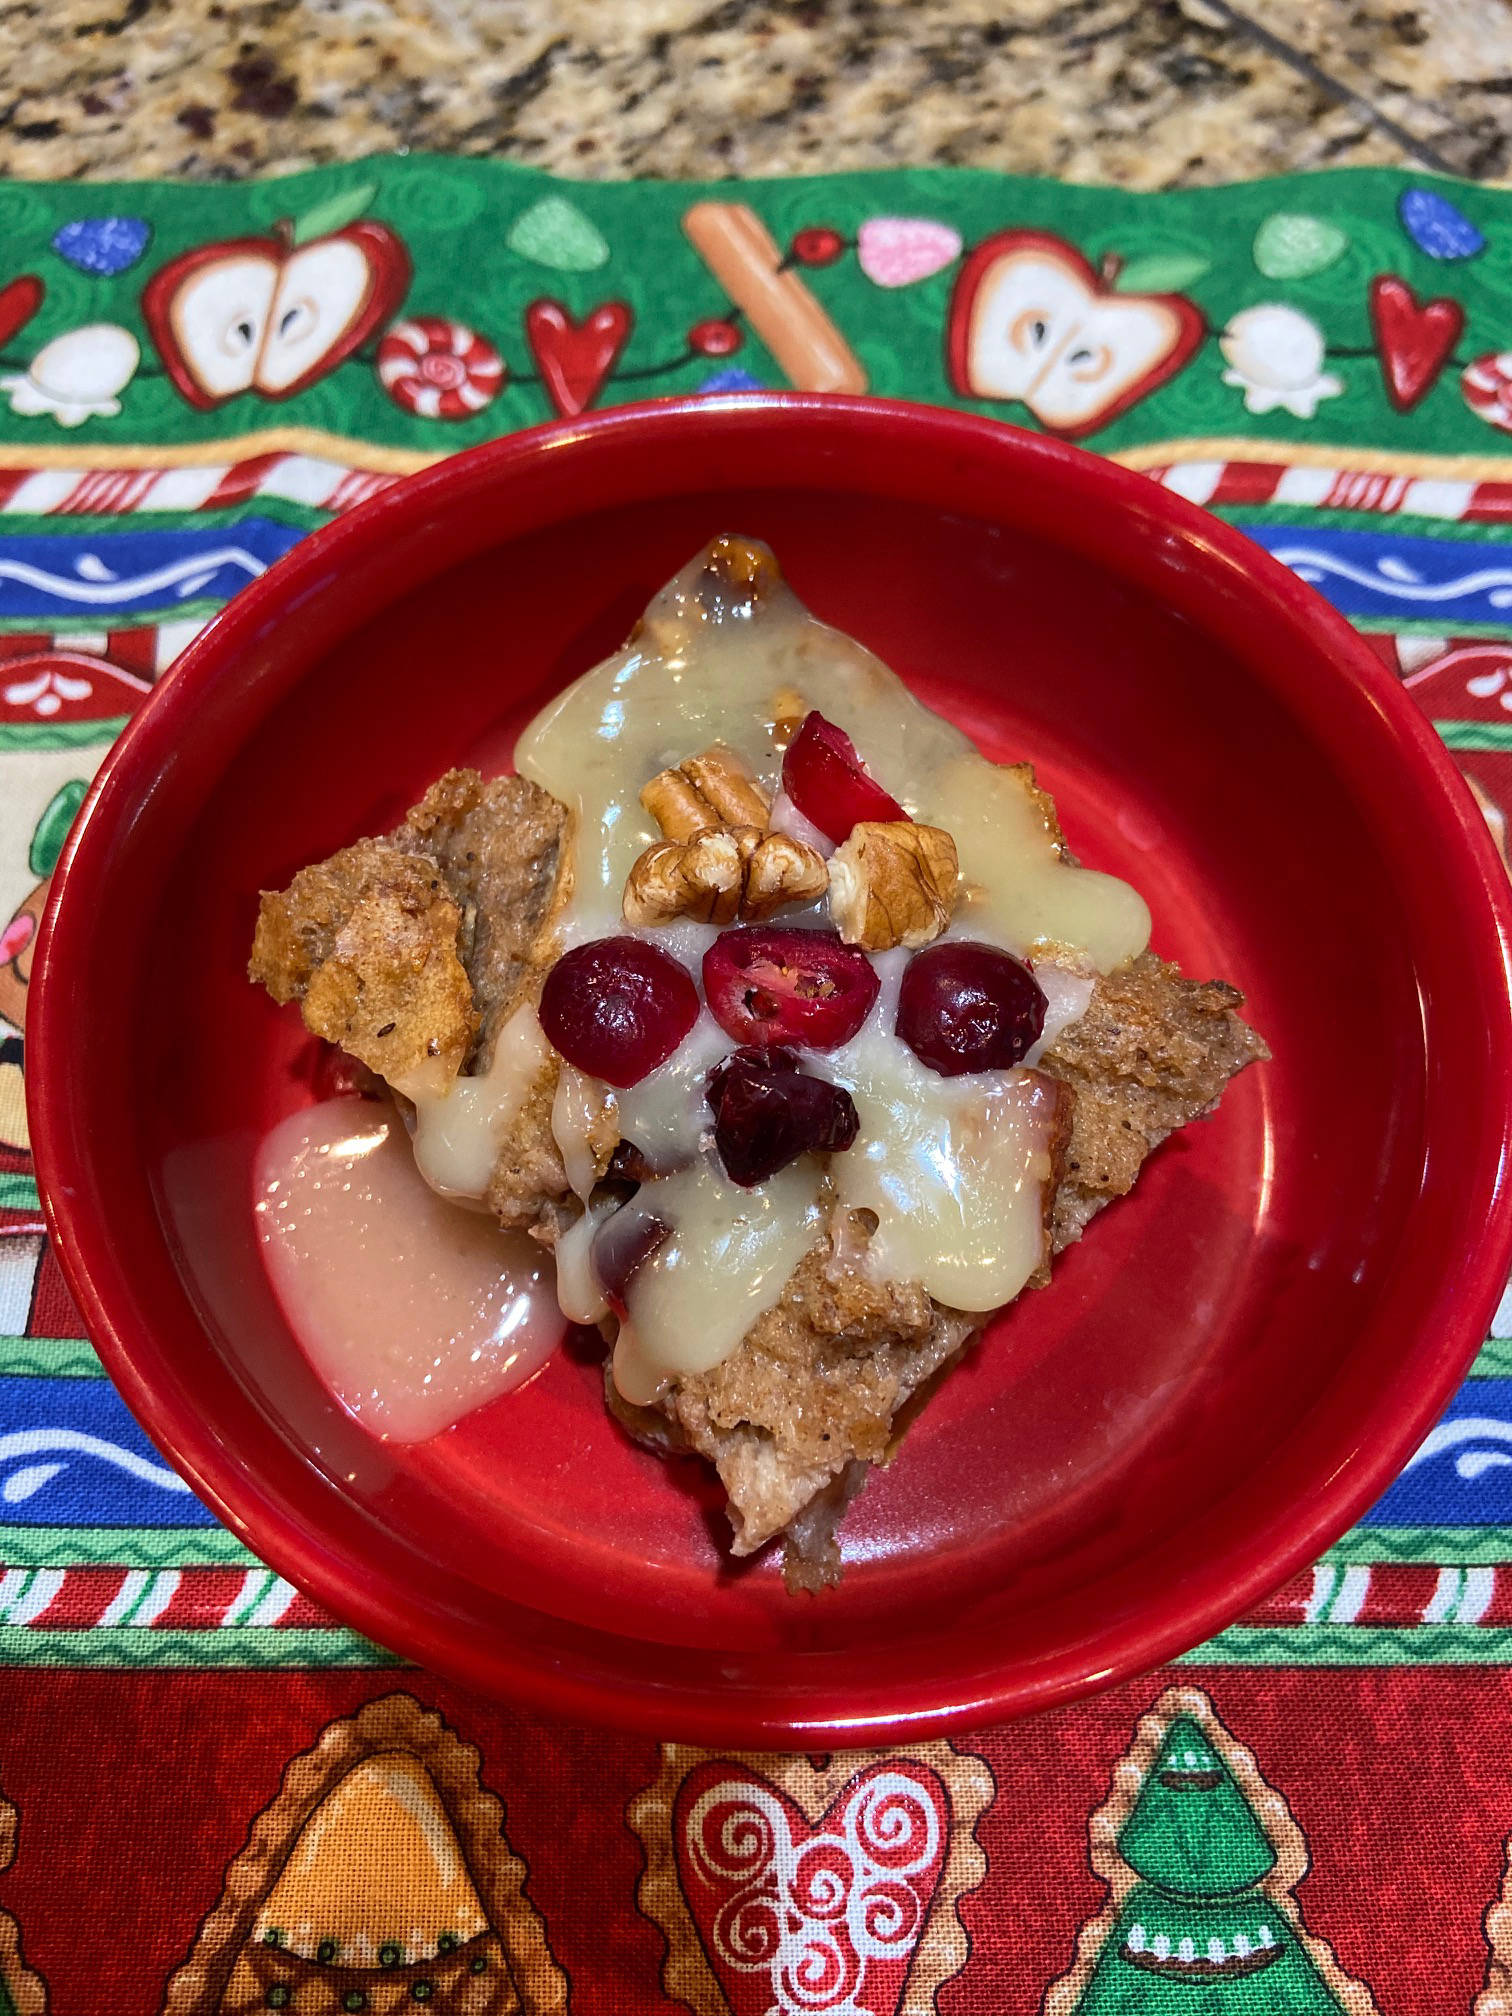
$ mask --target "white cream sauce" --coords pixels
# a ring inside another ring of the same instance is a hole
[[[605,1083],[562,1061],[552,1105],[552,1133],[561,1153],[569,1187],[585,1206],[599,1175],[595,1141],[605,1116],[612,1120],[617,1108],[616,1096]]]
[[[1054,1113],[1054,1095],[1032,1071],[996,1071],[946,1079],[929,1070],[893,1032],[899,988],[909,954],[893,950],[875,960],[883,980],[878,1002],[859,1034],[840,1050],[808,1057],[809,1068],[851,1091],[861,1126],[853,1148],[832,1158],[830,1174],[841,1206],[872,1211],[879,1222],[866,1254],[867,1270],[882,1280],[919,1281],[936,1300],[969,1312],[989,1311],[1017,1295],[1044,1256],[1042,1188],[1051,1171],[1047,1150]]]
[[[638,795],[652,775],[721,740],[740,753],[772,793],[781,781],[774,727],[778,693],[787,688],[849,733],[871,771],[914,817],[950,831],[960,852],[961,894],[950,935],[984,939],[1035,962],[1050,1001],[1044,1044],[1085,1010],[1096,974],[1111,972],[1145,949],[1151,924],[1145,902],[1124,882],[1062,861],[1041,806],[1017,772],[988,763],[960,731],[922,705],[869,650],[815,620],[784,585],[754,593],[706,573],[702,554],[656,598],[632,642],[553,700],[519,739],[518,769],[562,799],[575,814],[571,898],[559,927],[563,947],[624,931],[621,896],[633,862],[659,834]],[[877,1216],[867,1264],[885,1278],[916,1280],[949,1306],[983,1312],[1013,1298],[1042,1261],[1051,1092],[1031,1070],[943,1078],[925,1069],[892,1030],[904,955],[884,955],[882,996],[863,1030],[842,1051],[810,1055],[808,1067],[850,1088],[862,1125],[855,1147],[830,1159],[840,1204]],[[820,1164],[808,1156],[751,1190],[730,1183],[713,1152],[706,1074],[734,1046],[705,1010],[673,1059],[618,1097],[618,1127],[659,1172],[625,1208],[665,1221],[672,1233],[631,1279],[614,1365],[626,1398],[644,1403],[670,1378],[717,1365],[768,1307],[823,1229]],[[544,1039],[534,1018],[504,1031],[488,1078],[458,1081],[442,1101],[421,1100],[416,1150],[429,1179],[449,1195],[481,1195],[498,1145],[540,1070]],[[552,1118],[573,1186],[584,1196],[591,1100],[608,1089],[565,1073]],[[563,1307],[581,1321],[603,1313],[587,1256],[594,1226],[585,1218],[560,1253]],[[712,928],[683,923],[645,934],[697,974]],[[778,917],[780,924],[826,924],[824,905]],[[781,797],[773,812],[787,831],[811,830]]]
[[[609,1308],[591,1264],[592,1243],[597,1230],[616,1208],[615,1199],[606,1197],[587,1206],[582,1214],[558,1239],[555,1249],[557,1298],[562,1314],[571,1322],[588,1325],[596,1324],[609,1313]]]
[[[442,1198],[473,1201],[483,1196],[510,1126],[549,1063],[552,1053],[532,1004],[519,1009],[498,1033],[489,1069],[485,1074],[455,1077],[441,1096],[415,1095],[414,1158],[427,1183]]]
[[[634,1275],[626,1296],[631,1322],[621,1330],[614,1361],[615,1384],[632,1404],[647,1404],[671,1376],[708,1369],[728,1356],[755,1321],[776,1303],[790,1275],[821,1234],[820,1169],[816,1159],[805,1156],[751,1190],[731,1185],[713,1157],[702,1157],[671,1177],[643,1185],[625,1209],[635,1215],[656,1216],[673,1227],[672,1236]]]
[[[563,1330],[548,1255],[524,1234],[504,1234],[490,1218],[446,1204],[421,1179],[400,1121],[390,1108],[348,1096],[299,1111],[275,1127],[259,1147],[254,1172],[254,1213],[263,1260],[281,1306],[313,1366],[333,1393],[373,1435],[401,1443],[422,1442],[532,1376],[556,1347]]]

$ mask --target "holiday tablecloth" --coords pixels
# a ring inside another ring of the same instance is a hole
[[[1022,1726],[876,1753],[764,1758],[550,1727],[393,1664],[256,1561],[199,1505],[131,1420],[82,1336],[41,1224],[20,1093],[35,925],[66,830],[110,739],[205,620],[309,530],[442,454],[538,420],[658,394],[799,384],[940,402],[1078,438],[1233,521],[1334,601],[1419,699],[1462,764],[1504,849],[1512,770],[1512,194],[1376,169],[1148,198],[944,170],[700,187],[567,185],[498,164],[409,157],[246,186],[0,186],[0,1422],[0,2015],[138,2016],[234,2009],[695,2012],[695,2016],[1045,2016],[1512,2011],[1512,1296],[1461,1393],[1396,1484],[1324,1561],[1172,1670]]]

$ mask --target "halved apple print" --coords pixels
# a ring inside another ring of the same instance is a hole
[[[272,400],[292,396],[335,368],[396,312],[410,283],[411,262],[401,239],[385,224],[364,219],[298,246],[284,224],[271,236],[234,239],[195,248],[159,269],[143,289],[142,308],[151,336],[177,389],[192,404],[205,410],[249,389]]]
[[[968,398],[1022,401],[1047,430],[1073,438],[1094,431],[1165,382],[1185,365],[1202,339],[1206,324],[1201,310],[1184,295],[1115,292],[1116,267],[1100,275],[1073,245],[1053,234],[1028,228],[1000,232],[976,247],[964,262],[953,293],[947,328],[947,363],[955,391]]]
[[[197,249],[164,267],[148,282],[143,294],[143,310],[153,339],[178,390],[196,406],[209,407],[252,386],[279,274],[277,240],[248,238]]]

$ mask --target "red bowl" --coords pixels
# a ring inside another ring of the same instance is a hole
[[[361,1631],[463,1681],[566,1715],[709,1742],[829,1744],[900,1738],[1043,1707],[1168,1659],[1228,1623],[1320,1552],[1380,1493],[1432,1424],[1482,1338],[1512,1256],[1506,1176],[1512,1073],[1508,883],[1474,802],[1411,701],[1325,603],[1242,536],[1136,474],[1002,425],[884,402],[787,397],[666,403],[514,436],[414,477],[307,540],[221,614],[128,727],[97,780],[59,866],[34,988],[33,1128],[50,1225],[90,1333],[134,1413],[196,1490],[257,1553]],[[616,645],[652,589],[721,529],[764,537],[817,612],[870,644],[995,757],[1035,761],[1081,857],[1135,880],[1152,903],[1158,951],[1240,984],[1275,1056],[1233,1086],[1216,1117],[1170,1143],[1039,1292],[995,1322],[849,1516],[845,1584],[817,1601],[788,1599],[770,1565],[735,1570],[721,1552],[716,1494],[629,1444],[604,1415],[597,1365],[564,1353],[535,1382],[418,1449],[378,1445],[323,1393],[289,1336],[256,1257],[248,1171],[260,1133],[310,1096],[310,1040],[244,978],[258,889],[398,815],[437,771],[478,751],[500,763],[544,697]]]

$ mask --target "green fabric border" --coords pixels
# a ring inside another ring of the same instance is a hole
[[[1512,1566],[1512,1529],[1506,1526],[1426,1527],[1395,1527],[1380,1525],[1359,1525],[1350,1529],[1323,1557],[1324,1562],[1341,1566],[1411,1564],[1439,1567]]]
[[[71,1631],[52,1631],[0,1625],[0,1668],[163,1670],[316,1670],[397,1667],[408,1662],[342,1629],[316,1630],[234,1626],[220,1630],[158,1631],[145,1627],[111,1626]]]
[[[1421,635],[1433,637],[1451,636],[1457,639],[1483,638],[1501,642],[1512,638],[1512,621],[1494,623],[1449,619],[1444,616],[1422,618],[1384,617],[1349,615],[1344,619],[1355,629],[1363,633]]]
[[[35,1178],[23,1172],[0,1172],[0,1209],[31,1211],[40,1210],[40,1196]]]
[[[1512,722],[1482,722],[1448,720],[1432,722],[1447,748],[1454,750],[1492,752],[1512,749]]]
[[[1421,1625],[1390,1627],[1321,1624],[1295,1627],[1261,1627],[1235,1626],[1175,1662],[1185,1667],[1207,1665],[1310,1668],[1324,1667],[1491,1666],[1512,1664],[1512,1628],[1466,1625]]]
[[[424,453],[464,447],[552,417],[524,332],[527,306],[553,298],[576,320],[608,301],[625,301],[635,322],[599,405],[697,391],[716,370],[738,366],[774,388],[786,378],[753,332],[732,356],[713,358],[689,350],[688,330],[730,310],[726,294],[683,233],[683,214],[697,200],[750,204],[783,248],[802,230],[827,226],[851,245],[861,224],[883,215],[928,217],[953,228],[972,249],[1002,230],[1026,227],[1060,234],[1093,267],[1115,258],[1128,269],[1195,256],[1203,268],[1186,289],[1209,329],[1191,365],[1089,436],[1089,445],[1109,453],[1167,441],[1241,437],[1256,445],[1324,441],[1400,454],[1496,456],[1507,439],[1465,407],[1452,366],[1408,413],[1391,406],[1374,351],[1367,290],[1373,275],[1395,272],[1424,300],[1451,292],[1467,313],[1457,360],[1501,349],[1512,317],[1512,272],[1499,252],[1512,199],[1506,190],[1413,169],[1347,168],[1151,194],[958,168],[892,168],[816,176],[675,183],[566,180],[495,158],[388,153],[283,177],[235,183],[9,183],[0,188],[0,223],[14,271],[36,270],[48,290],[36,317],[5,347],[5,367],[23,369],[47,341],[88,321],[117,321],[139,338],[143,361],[114,415],[87,418],[72,439],[91,446],[206,443],[269,426],[304,426]],[[175,393],[140,311],[143,284],[184,252],[311,215],[345,193],[356,213],[401,235],[414,271],[398,313],[458,318],[498,347],[511,376],[484,412],[449,424],[400,411],[371,368],[373,344],[295,397],[274,402],[246,392],[209,411],[192,408]],[[802,277],[860,359],[875,394],[913,398],[1034,425],[1024,406],[955,395],[947,371],[943,330],[960,262],[908,287],[875,287],[848,248],[833,263],[804,267]],[[1260,304],[1294,306],[1315,319],[1329,344],[1328,368],[1345,387],[1310,419],[1282,410],[1256,416],[1226,382],[1214,332]],[[1259,271],[1251,254],[1257,230],[1274,214],[1319,208],[1345,228],[1340,257],[1313,274],[1276,278]],[[114,211],[145,217],[154,231],[148,253],[117,276],[93,277],[70,267],[51,247],[61,224]],[[1413,186],[1441,191],[1490,241],[1487,254],[1449,267],[1421,251],[1399,224],[1396,203]],[[607,260],[588,271],[574,260],[544,264],[511,245],[522,216],[548,195],[570,205],[605,241]],[[57,439],[51,423],[0,411],[0,439],[17,445]]]
[[[219,1526],[151,1529],[0,1525],[0,1561],[6,1568],[74,1568],[78,1567],[169,1568],[224,1566],[255,1568],[266,1566],[228,1529]]]
[[[224,600],[202,598],[148,610],[99,612],[109,617],[106,622],[31,616],[0,616],[0,634],[67,634],[71,631],[122,631],[151,628],[170,621],[207,620],[225,606]],[[117,530],[127,529],[129,518],[116,520]],[[64,727],[89,724],[58,724]]]
[[[308,531],[329,524],[334,514],[326,509],[276,497],[253,495],[239,503],[210,509],[141,510],[112,514],[0,514],[0,530],[7,536],[90,538],[138,530],[189,529],[232,530],[253,516]],[[171,618],[197,605],[187,602],[147,618],[128,612],[98,612],[109,616],[108,629],[121,630]],[[83,615],[74,623],[51,618],[28,619],[34,631],[100,628]]]
[[[1503,1378],[1512,1377],[1512,1338],[1499,1338],[1493,1337],[1486,1340],[1471,1369],[1469,1378]]]
[[[92,746],[108,746],[123,730],[129,717],[122,715],[80,722],[46,723],[20,723],[0,722],[0,751],[38,751],[68,749]],[[0,622],[0,629],[12,627]]]
[[[102,1379],[107,1376],[91,1344],[84,1338],[50,1338],[0,1334],[0,1376],[28,1376]]]

